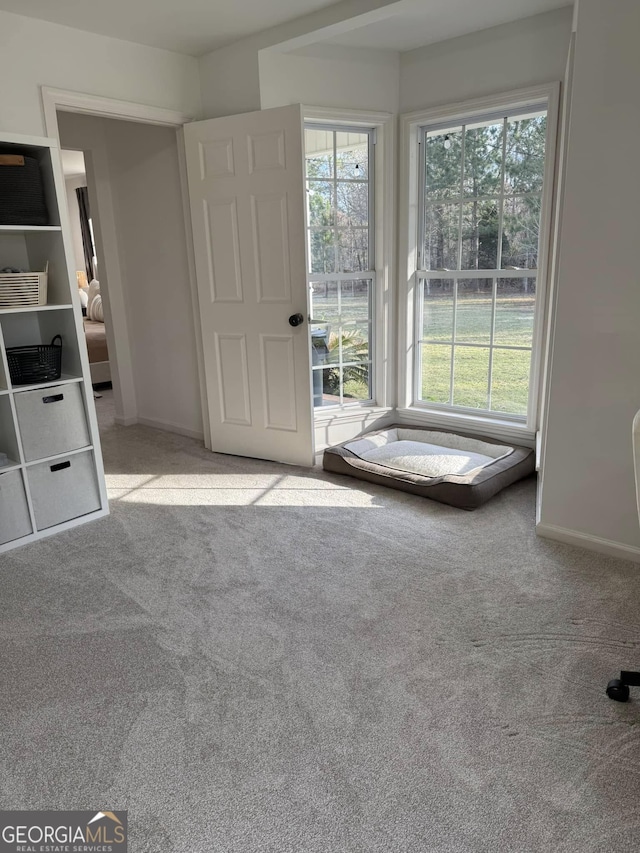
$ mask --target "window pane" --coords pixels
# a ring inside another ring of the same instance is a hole
[[[340,371],[338,367],[334,367],[326,369],[312,370],[313,384],[313,391],[314,407],[340,404]]]
[[[336,203],[337,211],[337,224],[342,227],[351,226],[364,227],[368,226],[369,212],[368,182],[337,182],[337,193]]]
[[[453,341],[453,322],[454,282],[451,278],[440,280],[423,280],[423,323],[422,334],[423,338],[433,341]]]
[[[514,414],[526,415],[528,400],[531,351],[505,350],[495,349],[493,355],[491,410]]]
[[[347,363],[358,364],[370,360],[369,345],[369,328],[364,326],[357,327],[352,323],[346,323],[342,328],[342,360],[343,364]]]
[[[493,294],[493,281],[489,279],[458,280],[457,301],[456,342],[489,344],[491,337]]]
[[[342,322],[344,331],[360,335],[368,341],[371,312],[371,280],[352,280],[341,282],[341,300]]]
[[[502,268],[514,267],[528,269],[535,269],[538,265],[538,249],[540,225],[541,202],[540,197],[512,197],[504,200],[504,230]]]
[[[532,346],[535,302],[536,281],[534,277],[525,279],[500,279],[497,283],[497,295],[494,334],[494,344],[499,345],[519,346],[528,347]]]
[[[305,133],[305,149],[306,173],[308,178],[330,178],[334,176],[333,147],[334,132],[329,130],[313,129],[306,128]]]
[[[372,398],[370,387],[370,366],[367,362],[363,364],[349,365],[343,367],[343,394],[345,403],[358,400],[368,400]]]
[[[337,168],[336,175],[338,179],[368,179],[368,134],[349,132],[336,132],[336,153],[337,159],[336,164]]]
[[[441,199],[459,197],[461,184],[462,129],[460,128],[452,131],[428,133],[426,137],[426,196],[428,200]]]
[[[308,181],[307,186],[308,220],[308,225],[318,227],[326,227],[334,224],[334,212],[333,183],[328,181]]]
[[[450,403],[451,346],[443,345],[422,344],[421,349],[421,364],[422,372],[421,395],[420,399],[427,402]]]
[[[356,272],[369,270],[368,238],[369,234],[368,229],[359,229],[352,228],[348,229],[339,229],[338,233],[339,247],[339,269],[343,272]]]
[[[337,325],[339,322],[339,309],[338,292],[339,284],[335,281],[325,281],[321,282],[314,282],[310,285],[311,297],[311,315],[314,321],[327,321],[331,325]]]
[[[454,382],[453,401],[454,405],[474,408],[487,409],[488,403],[489,349],[476,347],[456,347],[454,357]]]
[[[504,121],[488,125],[467,128],[465,136],[465,156],[464,195],[473,197],[499,194],[501,189],[503,146]]]
[[[329,326],[324,327],[312,327],[311,332],[312,356],[312,365],[317,366],[339,363],[339,348],[337,344],[338,338],[336,332],[332,332]],[[331,347],[331,341],[335,341],[335,346]]]
[[[498,202],[490,200],[463,204],[462,247],[462,269],[497,269],[499,230],[500,220]]]
[[[460,220],[460,204],[450,204],[448,205],[428,205],[425,214],[425,269],[458,269],[458,244]]]
[[[547,120],[545,114],[532,118],[524,118],[508,120],[505,168],[505,193],[540,193],[542,189],[544,170],[545,151]]]
[[[311,273],[332,273],[336,271],[335,266],[335,252],[334,237],[335,233],[333,229],[327,229],[311,228],[309,231],[309,248],[311,268]]]

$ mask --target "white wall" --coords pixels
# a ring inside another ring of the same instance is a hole
[[[397,113],[399,105],[399,80],[400,58],[397,52],[355,49],[329,45],[315,45],[300,52],[290,53],[281,53],[273,51],[261,51],[259,58],[261,109],[297,103],[302,103],[315,106],[382,111]]]
[[[637,42],[640,31],[640,3],[636,0],[580,0],[575,50],[564,203],[561,220],[562,237],[559,255],[555,325],[550,376],[545,456],[543,464],[540,513],[541,532],[552,535],[566,532],[596,538],[640,550],[640,534],[635,502],[631,434],[632,415],[640,408],[640,284],[636,251],[639,229],[640,172],[637,165],[640,130],[640,53]]]
[[[564,75],[572,25],[572,8],[564,8],[559,10],[414,50],[400,55],[400,112],[406,112],[439,105],[446,105],[478,97],[563,79]]]
[[[175,129],[61,112],[59,122],[62,146],[86,151],[87,175],[100,263],[100,281],[106,292],[107,333],[111,360],[116,358],[123,378],[126,412],[117,412],[127,423],[133,420],[195,436],[203,436],[202,417],[191,298],[176,135]],[[109,234],[109,218],[115,225],[114,234]]]
[[[0,11],[0,131],[43,136],[45,132],[40,91],[41,86],[63,89],[181,111],[198,118],[201,111],[198,66],[196,59],[167,51],[134,44]]]
[[[217,117],[261,109],[261,69],[259,63],[259,53],[279,45],[282,51],[296,50],[358,27],[381,20],[393,14],[394,7],[399,6],[398,0],[345,0],[310,14],[252,36],[200,57],[199,66],[202,97],[202,115],[207,118]],[[313,104],[302,90],[305,96],[298,101]],[[339,87],[334,92],[336,98],[340,98]],[[330,70],[327,65],[322,65],[324,73]],[[358,103],[344,105],[350,107],[358,107]],[[278,105],[293,102],[287,99]],[[340,106],[334,102],[328,106]]]
[[[260,92],[258,58],[259,47],[255,43],[255,39],[248,39],[215,51],[200,58],[199,63],[202,98],[202,114],[205,119],[260,110]]]
[[[85,270],[84,252],[80,222],[79,208],[75,189],[87,185],[86,176],[65,178],[65,184],[70,223],[74,254],[76,271]]]

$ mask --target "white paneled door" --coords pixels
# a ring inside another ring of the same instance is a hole
[[[305,465],[313,465],[313,426],[307,308],[303,123],[299,105],[186,124],[184,131],[212,451]]]

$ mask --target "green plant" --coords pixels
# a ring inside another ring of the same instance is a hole
[[[343,364],[342,372],[343,390],[344,396],[354,397],[358,399],[369,399],[369,343],[356,328],[331,333],[327,342],[327,348],[326,363],[333,365],[325,370],[323,387],[324,393],[339,396],[340,392],[340,370],[339,361]]]

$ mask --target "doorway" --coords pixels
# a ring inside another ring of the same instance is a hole
[[[139,423],[202,439],[203,431],[196,344],[193,329],[193,311],[177,137],[174,128],[61,111],[56,115],[61,146],[83,152],[86,162],[86,181],[99,266],[99,285],[104,311],[104,336],[108,351],[108,372],[113,385],[113,398],[116,423],[124,425]],[[91,321],[91,332],[100,328]]]

